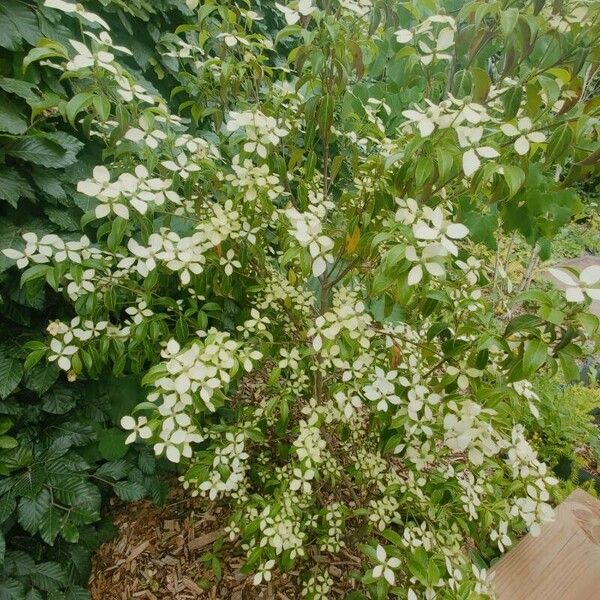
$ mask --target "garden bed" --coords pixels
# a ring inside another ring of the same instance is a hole
[[[273,574],[273,580],[266,586],[254,587],[251,577],[240,572],[243,561],[242,551],[238,551],[239,543],[230,543],[222,526],[225,520],[224,509],[199,498],[192,497],[173,480],[166,506],[160,507],[148,501],[130,503],[114,502],[109,513],[117,529],[115,538],[102,545],[93,558],[89,589],[92,600],[187,600],[201,598],[216,600],[260,600],[264,599],[295,600],[300,597],[300,571],[293,571],[280,575]],[[327,561],[329,573],[334,580],[360,566],[361,560],[344,550],[338,557],[323,556],[322,561]],[[332,589],[341,597],[349,590],[347,580]],[[319,556],[314,556],[315,562],[319,563]]]

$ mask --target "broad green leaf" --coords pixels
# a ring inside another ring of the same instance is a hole
[[[568,124],[564,124],[554,130],[554,131],[548,141],[545,156],[545,162],[548,164],[552,164],[558,162],[569,149],[573,136],[571,128]]]
[[[25,133],[28,126],[28,122],[19,107],[17,102],[15,102],[3,94],[0,94],[0,132],[6,132],[13,135],[19,135]]]
[[[13,351],[4,346],[0,348],[0,399],[6,399],[11,393],[15,391],[21,380],[24,372],[22,363]]]
[[[129,448],[125,444],[126,433],[120,429],[113,428],[102,431],[99,435],[99,449],[100,453],[104,459],[114,461],[123,458],[126,454]]]
[[[75,157],[70,155],[62,146],[42,134],[32,134],[18,139],[8,150],[9,155],[13,157],[47,167],[57,168],[67,166],[75,161]]]
[[[59,563],[53,562],[38,563],[30,575],[32,581],[37,587],[46,591],[52,591],[67,583],[67,576],[65,570]]]
[[[35,499],[30,499],[23,496],[19,502],[18,511],[18,520],[20,525],[27,531],[32,534],[36,532],[40,526],[44,516],[50,508],[51,504],[51,498],[48,489],[44,488]]]
[[[121,499],[127,501],[134,501],[142,499],[146,495],[146,490],[141,484],[129,481],[120,481],[114,487],[114,493]]]
[[[533,340],[528,340],[525,344],[525,350],[523,356],[523,376],[528,377],[535,372],[538,368],[542,366],[546,360],[548,355],[548,348],[546,343],[535,339]]]

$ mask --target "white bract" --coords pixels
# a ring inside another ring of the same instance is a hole
[[[463,154],[462,163],[464,173],[466,177],[470,177],[481,167],[481,158],[495,158],[499,156],[499,152],[491,146],[479,145],[483,134],[483,126],[474,127],[460,126],[456,128],[459,144],[461,148],[467,148]]]
[[[546,141],[546,135],[539,131],[532,131],[533,125],[531,119],[526,116],[517,120],[516,125],[509,123],[502,124],[501,129],[504,134],[510,137],[516,137],[514,144],[514,148],[517,153],[521,155],[528,154],[530,147],[530,143],[542,143]]]
[[[286,6],[276,2],[276,6],[284,15],[286,22],[290,25],[296,24],[303,16],[307,16],[313,13],[318,8],[313,4],[313,0],[298,0]]]
[[[390,585],[394,585],[395,581],[395,577],[394,570],[399,568],[401,563],[400,559],[394,556],[388,557],[384,548],[380,544],[376,548],[376,556],[379,563],[373,569],[373,577],[378,578],[383,577]]]
[[[552,268],[548,269],[549,273],[555,277],[559,282],[566,286],[565,295],[566,299],[570,302],[584,302],[586,295],[593,300],[600,300],[600,265],[592,265],[583,269],[577,277],[560,268]]]

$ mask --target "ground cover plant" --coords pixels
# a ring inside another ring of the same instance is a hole
[[[53,212],[55,220],[70,214],[68,232],[29,230],[25,218],[3,253],[20,270],[19,294],[59,297],[44,338],[26,342],[25,370],[54,368],[67,388],[110,376],[140,378],[145,397],[119,420],[128,444],[144,443],[178,468],[184,489],[229,507],[228,535],[242,544],[246,571],[258,587],[293,567],[304,574],[303,598],[331,598],[331,575],[312,561],[312,549],[333,556],[346,546],[362,553],[361,569],[352,575],[350,598],[472,598],[490,593],[486,564],[525,530],[536,534],[552,516],[551,496],[556,480],[537,452],[535,421],[548,410],[540,383],[560,371],[568,382],[579,375],[579,360],[598,347],[599,319],[586,311],[591,299],[600,298],[600,269],[591,266],[580,273],[557,272],[568,291],[514,290],[512,319],[495,304],[496,265],[485,260],[501,234],[519,234],[542,260],[549,258],[556,233],[582,210],[578,186],[596,173],[599,157],[596,82],[599,5],[592,1],[398,2],[360,0],[236,3],[187,0],[171,28],[167,2],[161,31],[147,27],[163,58],[146,60],[147,77],[133,63],[136,49],[119,40],[100,5],[45,0],[41,15],[74,23],[79,33],[47,31],[20,60],[22,70],[46,68],[67,86],[68,99],[50,106],[98,151],[67,174],[76,189],[66,207]],[[78,144],[66,139],[62,124],[48,131],[13,130],[5,152],[9,163],[43,156],[49,168],[75,164]],[[255,377],[261,392],[253,403],[236,391],[243,377]],[[29,491],[27,500],[40,501],[38,489]],[[151,19],[140,2],[137,17]],[[63,520],[58,531],[72,543]]]

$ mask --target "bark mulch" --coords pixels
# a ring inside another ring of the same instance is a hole
[[[217,583],[211,570],[200,560],[203,553],[211,550],[213,542],[225,534],[220,526],[217,509],[214,514],[205,510],[207,505],[175,486],[170,495],[165,507],[159,507],[147,501],[131,503],[115,503],[110,512],[118,532],[114,539],[102,545],[93,558],[92,572],[89,582],[89,588],[92,600],[145,600],[244,598],[236,591],[244,587],[244,576],[239,573],[238,564],[234,562],[224,565],[222,582]]]
[[[191,496],[174,482],[167,504],[163,508],[146,501],[127,503],[115,501],[109,511],[118,532],[114,539],[102,545],[93,557],[92,572],[88,585],[92,600],[188,600],[195,599],[218,600],[295,600],[301,599],[300,570],[278,575],[274,572],[273,579],[268,586],[253,587],[252,577],[240,573],[244,554],[237,543],[225,542],[219,552],[221,578],[217,579],[210,555],[217,540],[226,536],[223,527],[227,522],[225,510]],[[360,560],[344,551],[340,557],[312,556],[314,563],[321,563],[337,581],[333,591],[335,597],[344,597],[349,585],[338,580],[342,574],[360,565]]]

